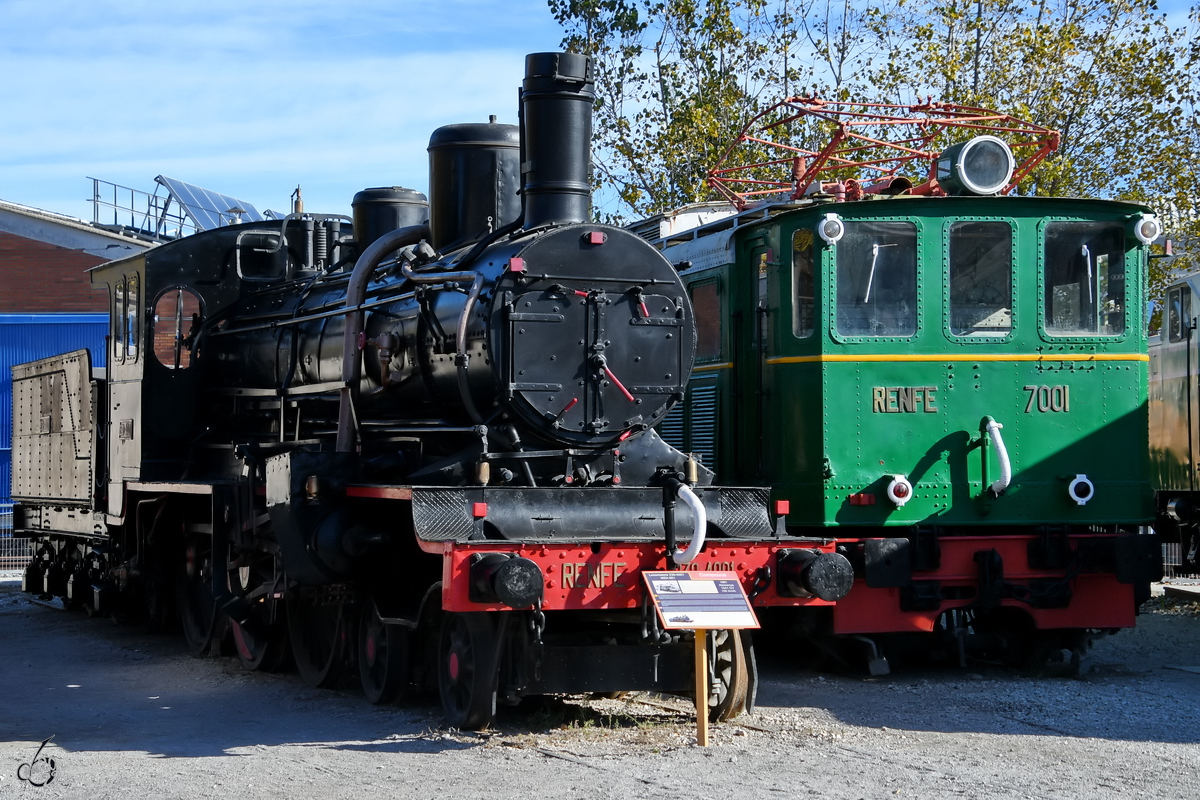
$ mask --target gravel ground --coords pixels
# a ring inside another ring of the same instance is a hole
[[[714,796],[718,797],[925,798],[1200,798],[1200,674],[1175,667],[1200,668],[1200,603],[1157,599],[1133,631],[1103,640],[1095,647],[1095,669],[1085,680],[1029,676],[996,669],[911,669],[881,678],[818,675],[775,660],[763,665],[757,714],[713,727],[710,748],[697,748],[689,703],[669,698],[549,701],[527,710],[502,712],[496,732],[469,735],[441,728],[437,707],[423,700],[406,707],[371,707],[356,692],[311,690],[292,675],[269,676],[244,672],[234,659],[192,659],[179,641],[37,605],[8,586],[0,586],[0,674],[0,798],[287,797],[360,798],[371,794],[409,798],[485,797],[503,800],[548,795],[558,798]],[[31,760],[43,739],[54,736],[41,755],[55,760],[55,780],[40,788],[17,779],[18,766]]]

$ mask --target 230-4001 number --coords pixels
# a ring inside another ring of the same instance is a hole
[[[1055,412],[1070,412],[1070,394],[1068,385],[1047,386],[1027,385],[1022,389],[1030,394],[1025,410],[1026,413],[1031,413],[1035,408],[1040,413]]]

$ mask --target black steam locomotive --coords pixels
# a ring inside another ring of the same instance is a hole
[[[83,350],[14,368],[14,526],[36,542],[24,589],[93,611],[136,615],[163,629],[178,617],[191,650],[200,655],[230,646],[251,669],[279,669],[289,657],[310,685],[330,686],[354,666],[370,701],[391,701],[413,683],[437,687],[452,726],[484,727],[501,703],[532,694],[634,690],[685,691],[693,684],[690,636],[664,632],[646,598],[641,571],[669,567],[735,570],[758,605],[830,604],[848,592],[853,572],[829,541],[789,539],[765,489],[714,487],[710,470],[662,441],[652,429],[684,395],[695,355],[696,325],[688,295],[674,269],[653,247],[626,230],[589,222],[589,149],[593,92],[589,61],[575,54],[529,55],[518,127],[491,123],[444,126],[430,140],[430,199],[406,189],[370,189],[356,196],[353,219],[296,212],[282,220],[216,228],[92,270],[112,301],[109,367],[101,376]],[[747,638],[728,632],[711,638],[711,704],[717,716],[731,716],[753,701],[753,654]]]

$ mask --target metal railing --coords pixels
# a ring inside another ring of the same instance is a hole
[[[0,502],[0,573],[13,572],[22,572],[33,557],[30,537],[13,537],[13,504],[9,502]]]
[[[1182,554],[1182,545],[1178,542],[1162,542],[1163,568],[1164,579],[1179,578],[1195,578],[1199,576],[1185,569]]]
[[[99,225],[131,231],[160,240],[172,240],[196,232],[198,228],[178,202],[173,203],[169,195],[165,197],[139,190],[94,178],[89,178],[92,182],[93,222]]]
[[[23,571],[32,558],[31,540],[27,538],[0,535],[0,573],[9,572],[19,572]]]

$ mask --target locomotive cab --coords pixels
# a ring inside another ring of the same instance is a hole
[[[1154,516],[1147,443],[1147,352],[1143,298],[1148,247],[1134,230],[1149,212],[1144,207],[1116,202],[1009,197],[873,197],[850,202],[831,197],[755,208],[660,240],[665,256],[680,265],[702,325],[697,362],[685,402],[661,426],[665,439],[714,465],[719,481],[765,482],[790,503],[787,526],[792,534],[834,537],[856,568],[855,588],[832,610],[832,629],[840,634],[932,631],[956,624],[946,614],[1017,614],[1032,631],[1129,628],[1159,569],[1156,539],[1143,533]]]
[[[93,288],[106,290],[110,305],[107,412],[104,417],[108,469],[106,499],[107,514],[124,516],[124,481],[181,481],[194,467],[192,448],[207,426],[203,415],[204,382],[200,343],[216,316],[226,312],[243,296],[294,279],[303,263],[296,235],[281,237],[279,224],[264,232],[262,222],[194,234],[187,248],[161,246],[139,255],[94,267],[90,272]],[[279,255],[268,252],[283,239]]]

